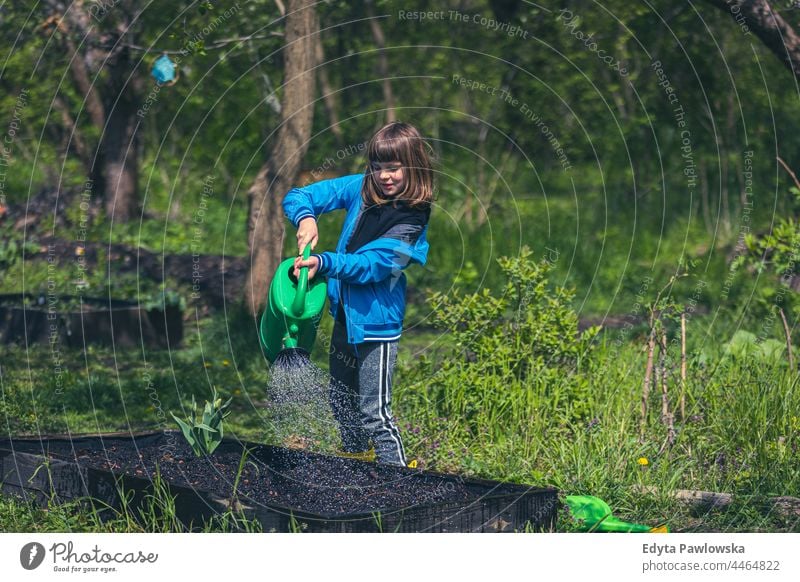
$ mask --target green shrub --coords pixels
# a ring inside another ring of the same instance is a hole
[[[753,333],[743,330],[737,330],[729,341],[724,347],[724,355],[741,362],[750,362],[756,365],[771,365],[778,366],[785,363],[786,344],[778,340],[770,338],[760,341]]]
[[[498,294],[488,289],[466,295],[431,293],[428,300],[432,307],[432,324],[447,331],[452,339],[452,348],[439,363],[422,356],[412,374],[426,384],[426,407],[433,407],[439,416],[464,418],[472,431],[490,430],[494,436],[505,423],[516,421],[527,423],[544,414],[565,414],[572,419],[588,415],[590,382],[582,364],[590,352],[600,327],[578,332],[578,316],[570,306],[575,291],[561,287],[551,288],[547,278],[553,264],[545,258],[536,263],[529,248],[523,247],[518,257],[499,257],[498,264],[507,282]]]
[[[523,379],[532,371],[539,371],[546,367],[570,370],[575,368],[588,351],[600,328],[594,327],[581,334],[578,330],[578,317],[571,305],[575,290],[560,287],[550,288],[548,275],[554,265],[546,257],[534,263],[529,247],[524,246],[517,257],[499,257],[498,263],[507,282],[498,298],[488,289],[467,295],[435,293],[430,294],[429,301],[433,308],[432,323],[450,333],[458,350],[467,358],[497,371],[509,369],[517,379]]]

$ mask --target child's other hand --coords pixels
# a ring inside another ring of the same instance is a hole
[[[300,221],[297,232],[297,238],[299,253],[297,254],[302,255],[306,244],[311,244],[311,250],[315,248],[318,241],[318,231],[316,221],[313,217],[307,217]]]
[[[297,256],[294,261],[294,270],[293,272],[295,277],[299,277],[300,268],[309,267],[308,276],[308,281],[312,280],[319,268],[319,261],[317,257],[312,256],[307,260],[303,260],[302,256]]]

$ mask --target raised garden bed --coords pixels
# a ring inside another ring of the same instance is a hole
[[[539,488],[382,465],[316,454],[304,451],[225,439],[211,457],[196,458],[177,432],[129,435],[0,439],[0,471],[2,491],[43,503],[53,496],[60,502],[89,496],[115,507],[120,507],[120,488],[133,493],[133,507],[151,491],[156,466],[175,498],[176,516],[188,527],[196,527],[232,506],[242,508],[246,518],[259,520],[265,531],[289,531],[293,528],[318,532],[473,532],[550,531],[554,528],[558,502],[555,488]],[[248,451],[235,496],[233,489],[244,446]],[[47,470],[40,467],[47,461]]]
[[[61,295],[3,294],[0,298],[0,344],[16,343],[26,345],[41,343],[74,348],[82,348],[88,344],[114,345],[118,347],[174,347],[181,341],[183,334],[182,312],[179,306],[168,304],[162,308],[148,308],[134,302],[104,298],[91,298]]]

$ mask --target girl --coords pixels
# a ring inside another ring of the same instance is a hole
[[[330,349],[330,402],[340,430],[344,455],[406,467],[407,463],[400,435],[391,412],[392,377],[405,311],[406,278],[403,270],[412,262],[425,265],[428,249],[426,235],[433,197],[433,174],[429,149],[416,127],[396,121],[381,128],[371,139],[367,148],[368,165],[364,174],[345,176],[290,190],[283,201],[286,216],[297,228],[299,255],[295,260],[295,277],[301,267],[309,267],[309,279],[318,275],[327,276],[330,311],[335,320]],[[301,258],[307,243],[314,249],[318,239],[316,216],[338,209],[347,210],[343,227],[335,252],[313,253],[306,262]]]

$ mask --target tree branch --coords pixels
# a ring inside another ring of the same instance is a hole
[[[746,26],[763,42],[796,77],[800,79],[800,37],[793,27],[783,19],[779,13],[772,8],[768,0],[704,0],[709,4],[714,6],[727,13],[737,22],[743,21]]]
[[[234,37],[225,39],[221,39],[210,44],[203,48],[207,50],[214,50],[222,48],[230,44],[252,40],[268,38],[272,36],[283,37],[283,32],[275,31],[260,35],[254,34],[241,37]],[[189,51],[185,48],[174,50],[169,50],[159,49],[155,47],[145,47],[133,44],[122,44],[122,46],[132,50],[147,52],[152,52],[160,54],[167,54],[184,55]]]

